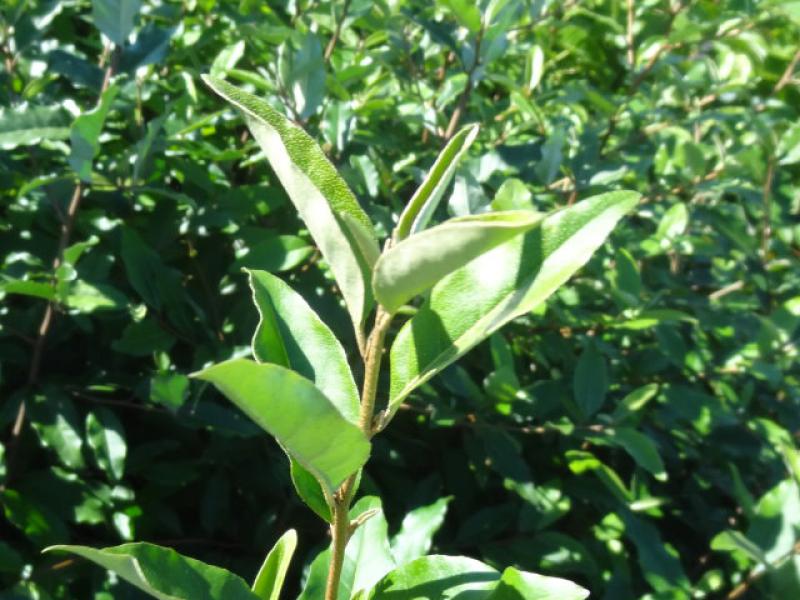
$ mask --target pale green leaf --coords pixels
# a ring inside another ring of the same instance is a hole
[[[432,504],[414,509],[405,516],[402,522],[400,531],[391,539],[391,551],[397,565],[402,565],[424,555],[431,549],[433,536],[440,528],[444,521],[448,505],[453,497],[449,496],[441,498]]]
[[[349,421],[357,424],[359,413],[359,396],[344,350],[336,337],[302,297],[278,277],[264,271],[251,270],[249,274],[253,299],[261,318],[252,341],[253,354],[258,361],[278,364],[294,370],[314,383]]]
[[[84,546],[57,545],[47,548],[45,552],[56,551],[69,552],[87,559],[113,572],[139,589],[160,600],[258,600],[258,596],[251,592],[245,581],[229,571],[181,555],[171,549],[145,543],[133,543],[102,549],[96,549]]]
[[[461,159],[477,136],[480,128],[476,125],[468,125],[454,135],[439,155],[422,183],[409,201],[401,215],[395,230],[395,236],[397,240],[401,240],[424,229],[430,220],[440,200],[452,178]]]
[[[262,600],[279,600],[281,592],[288,568],[297,545],[297,532],[290,528],[276,543],[267,556],[255,579],[252,589],[256,596]]]
[[[371,600],[460,600],[468,598],[472,600],[484,600],[488,598],[495,587],[500,576],[496,570],[472,558],[434,555],[419,558],[396,569],[385,576],[374,588],[367,598]]]
[[[204,81],[217,93],[241,111],[250,129],[316,242],[333,273],[345,299],[362,352],[364,342],[363,323],[373,304],[370,281],[371,267],[370,254],[363,251],[364,240],[353,241],[351,228],[344,224],[343,214],[360,225],[361,232],[374,248],[377,244],[372,224],[347,185],[312,138],[263,100],[214,77],[204,76]]]
[[[345,419],[335,406],[311,381],[284,367],[273,364],[261,364],[243,359],[234,359],[209,367],[193,376],[212,383],[255,422],[278,440],[287,453],[316,477],[330,494],[350,475],[363,466],[369,456],[370,443],[358,427]]]
[[[543,215],[532,211],[506,211],[456,218],[403,240],[383,254],[376,263],[373,278],[373,291],[378,302],[393,313],[414,296],[425,291],[447,275],[479,256],[514,237],[532,229],[542,220]]]
[[[538,227],[499,246],[449,275],[433,287],[430,298],[400,331],[391,350],[390,412],[394,412],[413,389],[426,381],[509,321],[536,308],[585,264],[594,252],[605,240],[618,221],[637,204],[639,193],[622,191],[599,195],[548,215]]]

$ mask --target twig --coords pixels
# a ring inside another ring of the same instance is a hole
[[[762,191],[763,209],[764,213],[763,218],[761,242],[761,249],[762,259],[766,261],[768,247],[771,234],[771,191],[775,170],[775,161],[771,158],[768,163],[767,171]]]
[[[634,0],[627,0],[627,27],[626,31],[627,51],[627,60],[630,68],[634,68],[635,62],[634,37],[633,33],[634,21]]]
[[[798,49],[793,57],[779,80],[773,89],[773,93],[777,93],[791,81],[794,73],[795,68],[800,60],[800,49]]]
[[[27,384],[32,387],[38,383],[47,336],[52,326],[57,306],[56,300],[49,300],[38,328],[29,369]],[[79,180],[73,191],[66,213],[62,220],[56,255],[53,260],[52,265],[53,273],[62,265],[64,252],[70,241],[77,214],[83,194],[83,184]],[[8,455],[7,462],[8,482],[12,479],[12,468],[15,462],[18,445],[26,418],[26,401],[22,399],[15,418],[7,448]],[[106,69],[103,84],[99,93],[98,104],[109,85],[115,70],[115,60],[117,55],[115,51],[111,62]],[[112,50],[110,45],[105,48],[98,62],[102,66]]]
[[[344,20],[346,19],[350,4],[350,0],[345,0],[342,11],[341,17],[337,20],[334,33],[325,49],[324,56],[324,62],[327,63],[329,62],[336,45],[340,36]]]
[[[476,36],[474,55],[474,60],[467,73],[467,81],[466,86],[459,99],[459,102],[451,117],[450,121],[444,135],[444,140],[449,141],[455,133],[462,116],[467,107],[472,91],[474,85],[473,76],[480,62],[480,51],[484,30],[482,25]]]

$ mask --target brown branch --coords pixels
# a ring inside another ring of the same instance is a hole
[[[792,79],[795,68],[800,60],[800,49],[798,49],[793,57],[779,80],[773,89],[773,93],[777,93],[783,89]]]
[[[34,346],[27,381],[29,388],[38,384],[41,369],[41,365],[47,338],[55,317],[57,306],[57,300],[48,300],[46,307],[37,331],[37,336]],[[79,180],[73,191],[66,213],[61,220],[61,225],[56,254],[52,263],[53,274],[63,263],[64,252],[69,243],[83,194],[83,183]],[[26,402],[23,398],[18,409],[7,446],[7,480],[11,481],[19,443],[26,418]],[[98,104],[109,85],[115,71],[117,54],[115,51],[111,62],[106,69],[102,86],[99,95]],[[110,44],[104,50],[100,58],[99,63],[102,67],[112,50]]]
[[[633,33],[634,19],[634,0],[627,0],[627,26],[626,31],[627,53],[627,61],[630,68],[634,68],[635,62],[634,35]]]
[[[337,20],[334,33],[325,49],[324,56],[324,62],[327,63],[329,62],[336,45],[339,39],[344,20],[346,19],[350,4],[350,0],[345,0],[342,11],[341,17]]]
[[[466,110],[472,91],[474,84],[473,78],[476,70],[480,63],[480,51],[484,30],[482,25],[476,36],[473,64],[468,68],[466,86],[459,99],[458,105],[452,114],[450,121],[444,135],[445,142],[450,140],[454,134],[463,115]]]

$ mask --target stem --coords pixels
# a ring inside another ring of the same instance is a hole
[[[376,395],[384,346],[385,337],[393,316],[380,305],[375,316],[375,324],[368,338],[364,357],[365,371],[362,389],[359,419],[359,426],[367,437],[371,438],[374,434],[373,421]],[[333,522],[331,526],[331,559],[326,586],[325,600],[337,600],[338,591],[346,547],[352,532],[349,516],[350,507],[356,488],[357,472],[346,480],[335,494],[332,509]]]
[[[324,62],[327,63],[329,62],[341,33],[341,30],[349,9],[350,0],[345,0],[342,11],[341,17],[337,20],[334,33],[324,51]]]
[[[48,334],[56,315],[57,302],[51,299],[47,304],[37,331],[37,336],[34,346],[28,376],[28,386],[33,387],[38,383],[44,351]],[[52,269],[54,273],[61,265],[63,261],[63,254],[69,243],[83,194],[83,184],[79,180],[74,189],[65,215],[62,220],[56,255],[52,263]],[[26,418],[26,403],[24,397],[17,411],[8,444],[7,473],[7,480],[11,481],[13,477],[13,466],[16,460],[16,454]],[[103,94],[107,89],[116,69],[113,59],[105,70],[104,79],[98,98],[98,104]],[[106,46],[99,60],[100,67],[104,64],[108,55],[112,52],[112,46]]]

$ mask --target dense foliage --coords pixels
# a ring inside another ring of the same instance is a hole
[[[305,567],[327,542],[325,529],[293,492],[283,451],[209,386],[186,376],[210,363],[247,355],[257,319],[243,267],[275,272],[300,292],[357,358],[349,314],[337,300],[331,273],[241,120],[200,83],[203,72],[248,86],[310,132],[340,170],[382,236],[386,235],[447,139],[468,122],[482,125],[438,217],[470,215],[492,208],[549,210],[610,189],[636,189],[644,198],[587,266],[540,311],[522,317],[405,399],[390,430],[376,440],[360,492],[381,495],[391,534],[433,536],[436,553],[470,555],[498,568],[512,566],[578,581],[598,598],[791,597],[800,594],[800,458],[794,442],[800,424],[797,337],[800,330],[800,195],[796,184],[800,159],[800,3],[780,1],[581,1],[405,2],[166,2],[123,0],[10,2],[1,6],[0,191],[0,348],[2,400],[0,407],[0,588],[4,598],[139,598],[138,591],[84,562],[39,552],[49,544],[113,545],[132,540],[157,542],[252,579],[267,550],[289,526],[299,530],[299,557],[289,574],[291,592],[300,592]],[[389,396],[387,377],[381,379],[379,403]]]

